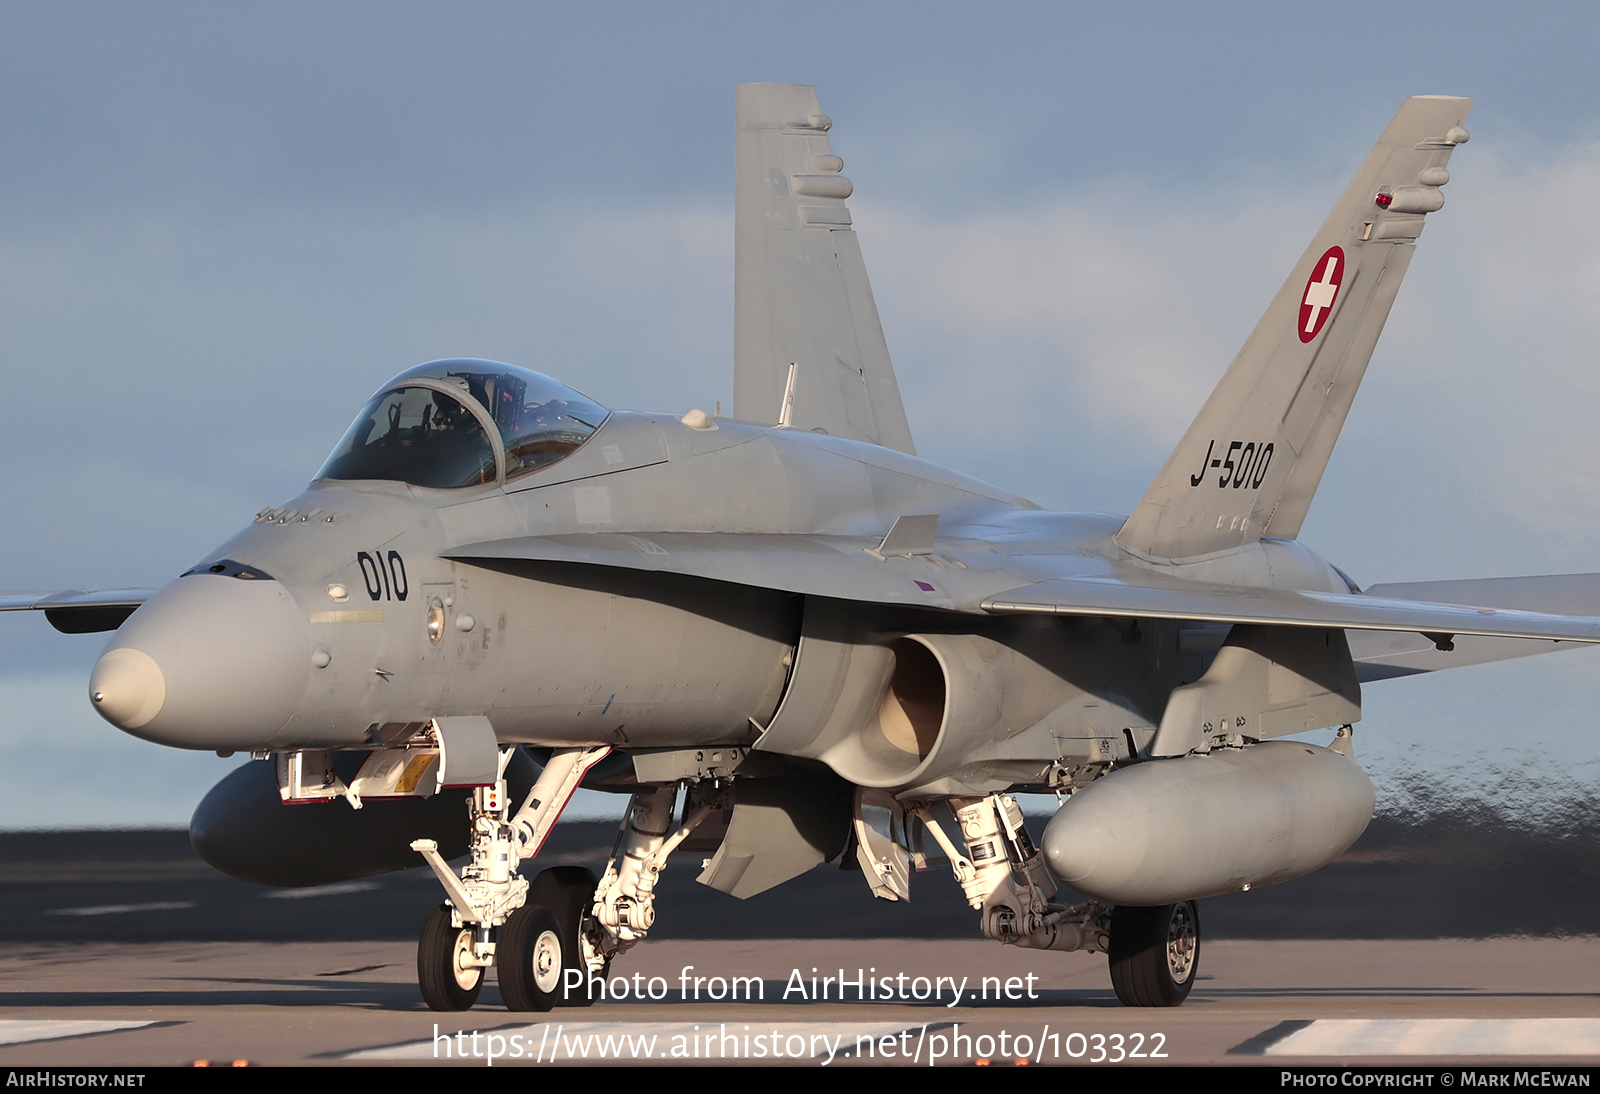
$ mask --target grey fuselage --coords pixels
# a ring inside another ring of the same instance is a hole
[[[854,641],[883,648],[908,634],[972,635],[1014,652],[1044,674],[999,703],[969,751],[1010,754],[990,782],[1022,781],[1065,756],[1062,740],[1094,741],[1107,762],[1137,746],[1110,723],[1153,729],[1173,688],[1199,678],[1209,651],[1181,650],[1176,623],[1149,623],[1137,639],[1101,620],[989,616],[978,607],[983,597],[1030,581],[1154,569],[1211,581],[1343,592],[1348,588],[1331,567],[1293,542],[1267,541],[1207,562],[1163,568],[1132,558],[1111,540],[1123,521],[1111,516],[1051,513],[982,483],[886,448],[813,433],[720,420],[697,429],[670,415],[613,412],[582,448],[532,475],[475,487],[429,490],[396,482],[318,480],[285,506],[267,511],[136,611],[109,643],[90,688],[103,715],[130,733],[170,746],[221,751],[366,748],[403,739],[433,716],[487,715],[503,743],[659,748],[752,743],[799,681],[794,669],[810,598],[781,587],[536,559],[448,557],[473,544],[604,533],[637,536],[641,551],[667,554],[646,537],[673,532],[813,536],[871,547],[905,514],[939,514],[937,553],[882,562],[925,594],[925,605],[853,603]],[[832,764],[848,779],[892,784],[915,763],[858,778],[848,762]],[[1049,731],[1012,741],[1051,714]],[[881,692],[892,665],[872,684]]]

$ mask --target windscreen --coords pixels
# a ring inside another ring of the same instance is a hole
[[[377,395],[361,412],[316,477],[345,480],[365,479],[392,480],[425,487],[450,488],[494,482],[496,472],[493,448],[480,422],[462,403],[450,396],[421,387],[399,387]]]
[[[583,444],[605,420],[609,413],[605,408],[548,376],[515,366],[483,360],[463,359],[432,362],[403,373],[395,382],[422,375],[459,386],[489,412],[499,431],[506,450],[507,479],[530,473],[562,459]]]

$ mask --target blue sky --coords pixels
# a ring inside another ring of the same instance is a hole
[[[367,395],[391,373],[441,355],[493,356],[551,373],[613,406],[673,410],[731,401],[733,87],[749,80],[814,83],[857,192],[851,203],[921,454],[1062,508],[1128,512],[1403,96],[1420,93],[1473,95],[1472,142],[1455,154],[1447,207],[1431,221],[1302,538],[1362,582],[1600,569],[1596,341],[1600,331],[1600,92],[1591,61],[1600,15],[1580,5],[1433,5],[775,4],[80,4],[0,7],[0,365],[7,411],[0,437],[0,588],[160,585],[251,517],[299,491]],[[1517,788],[1510,805],[1593,787],[1600,757],[1591,726],[1600,654],[1576,653],[1369,687],[1358,743],[1392,809],[1419,772],[1465,791]],[[101,638],[59,636],[35,617],[0,617],[1,826],[179,823],[230,762],[165,751],[120,735],[90,713],[82,691]]]

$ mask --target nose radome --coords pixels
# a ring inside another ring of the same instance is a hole
[[[160,712],[166,697],[165,680],[158,665],[149,655],[138,649],[124,647],[110,650],[99,659],[91,675],[90,696],[98,712],[113,724],[126,730],[133,730],[146,725]]]
[[[265,746],[296,709],[309,672],[309,631],[306,619],[287,590],[275,580],[200,573],[181,578],[164,588],[128,619],[96,664],[91,677],[90,696],[96,710],[112,724],[139,737],[171,746],[200,749],[239,749]]]

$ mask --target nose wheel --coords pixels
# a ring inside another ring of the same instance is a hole
[[[1200,926],[1197,903],[1191,901],[1153,908],[1118,907],[1113,910],[1108,953],[1112,983],[1117,996],[1124,1005],[1147,1007],[1177,1006],[1186,999],[1197,975],[1200,940]]]
[[[563,973],[570,963],[561,925],[549,909],[536,905],[525,905],[513,914],[502,929],[497,954],[497,975],[503,999],[508,1010],[546,1012],[557,1005],[563,984]]]
[[[473,930],[470,926],[453,927],[449,905],[441,905],[430,913],[424,924],[418,946],[418,980],[425,1001],[432,1010],[442,1012],[464,1011],[471,1008],[478,998],[484,980],[484,969],[473,962]]]
[[[528,903],[513,913],[502,930],[497,953],[497,977],[506,1006],[513,1011],[547,1011],[556,1006],[589,1006],[599,994],[589,992],[589,970],[582,956],[580,938],[584,918],[594,900],[598,880],[592,872],[582,867],[556,867],[543,871],[529,884]],[[610,961],[595,974],[604,979]]]

